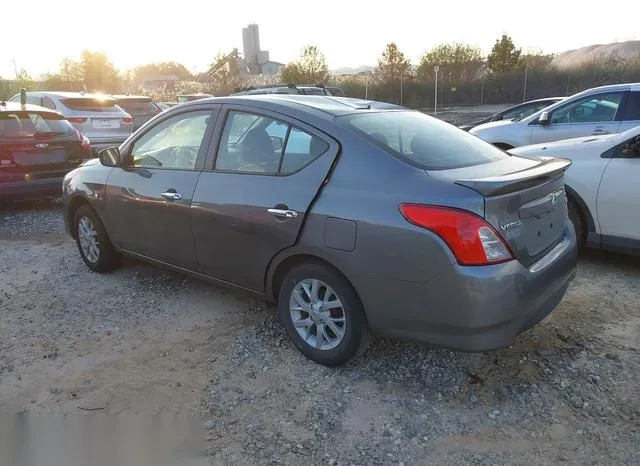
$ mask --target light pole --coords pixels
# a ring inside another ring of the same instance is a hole
[[[434,116],[437,115],[437,110],[438,90],[438,78],[439,66],[435,65],[437,66],[434,66],[435,77],[435,81],[434,102]]]
[[[528,67],[526,61],[525,63],[525,68],[524,83],[523,98],[523,102],[526,101],[527,84],[528,72]]]
[[[400,80],[400,104],[402,107],[403,101],[403,76],[401,73]]]
[[[368,77],[369,76],[365,77],[365,100],[368,100]]]

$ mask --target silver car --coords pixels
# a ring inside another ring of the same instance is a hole
[[[563,176],[570,162],[562,159],[513,157],[464,131],[422,113],[384,103],[328,96],[272,95],[210,98],[182,104],[155,116],[119,148],[111,148],[69,173],[63,183],[64,220],[84,262],[92,271],[103,272],[117,266],[119,254],[127,254],[222,285],[232,286],[278,302],[280,317],[294,344],[309,358],[324,365],[339,365],[363,352],[373,334],[417,340],[477,352],[510,344],[513,338],[546,317],[562,299],[575,271],[577,252],[574,228],[568,219]]]
[[[42,92],[27,92],[27,103],[40,106],[54,110],[63,115],[78,131],[89,139],[92,147],[95,151],[108,147],[121,144],[132,134],[134,118],[117,105],[117,101],[111,97],[99,94],[68,92]],[[14,102],[20,102],[20,94],[16,94],[10,101]]]

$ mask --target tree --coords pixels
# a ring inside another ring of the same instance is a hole
[[[61,80],[69,82],[79,82],[84,80],[84,76],[83,65],[76,60],[69,58],[64,58],[60,63],[58,75]]]
[[[85,49],[81,55],[81,61],[84,78],[84,83],[89,91],[98,91],[103,92],[115,90],[118,86],[118,75],[116,70],[103,52],[92,52]]]
[[[483,59],[482,54],[479,48],[463,43],[453,43],[449,44],[440,44],[424,54],[417,69],[417,74],[420,80],[430,80],[434,73],[434,66],[440,66],[440,76],[456,82],[465,82],[473,79],[483,64]]]
[[[409,60],[405,58],[404,54],[400,52],[396,44],[392,42],[386,45],[386,47],[374,71],[374,75],[377,81],[383,84],[392,84],[398,81],[402,78],[405,79],[411,76],[411,66]]]
[[[289,83],[298,84],[304,83],[313,84],[323,84],[327,82],[329,78],[329,71],[324,54],[315,46],[306,46],[301,55],[297,61],[287,64],[283,69],[280,76],[282,81]]]
[[[529,70],[544,71],[548,70],[554,66],[552,64],[555,57],[553,54],[531,53],[521,55],[520,60],[520,67],[523,68],[526,66]]]
[[[234,48],[229,54],[218,54],[216,58],[209,68],[204,74],[204,78],[209,84],[214,95],[228,95],[243,85],[244,79],[239,64],[239,56],[238,49]]]
[[[521,49],[516,48],[512,40],[508,35],[504,34],[500,39],[497,39],[487,59],[487,64],[490,70],[494,73],[508,73],[514,71],[519,67],[521,54]]]
[[[192,79],[192,75],[184,65],[170,61],[166,62],[152,63],[140,66],[133,69],[133,79],[136,81],[142,81],[152,75],[174,75],[181,80],[187,80]]]
[[[280,78],[282,82],[296,84],[301,84],[303,81],[302,72],[299,66],[296,62],[292,62],[287,64],[280,72]]]

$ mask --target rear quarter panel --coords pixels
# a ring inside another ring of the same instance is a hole
[[[406,308],[416,309],[415,295],[402,292],[407,288],[414,289],[416,284],[426,284],[441,274],[453,270],[454,257],[441,240],[431,233],[408,223],[399,211],[399,204],[407,202],[454,206],[483,214],[483,197],[467,188],[431,178],[425,171],[412,167],[388,154],[376,146],[341,128],[333,130],[333,136],[341,142],[341,151],[332,174],[308,214],[298,242],[295,246],[280,253],[273,261],[267,279],[267,290],[273,290],[273,275],[279,264],[289,257],[304,254],[320,257],[341,271],[351,283],[362,300],[372,329],[382,335],[388,326],[397,326],[397,319],[406,319]],[[334,219],[342,219],[355,223],[355,246],[351,238],[337,239],[328,228],[335,224]],[[340,250],[339,244],[350,245]]]

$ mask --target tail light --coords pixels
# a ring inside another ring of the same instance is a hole
[[[86,122],[87,121],[87,117],[68,117],[67,120],[71,123],[81,124]]]
[[[123,124],[132,124],[134,120],[132,116],[131,118],[130,116],[128,117],[123,117],[122,120]]]
[[[85,152],[89,152],[89,154],[92,150],[92,147],[90,141],[86,136],[82,134],[77,130],[76,131],[81,143],[81,147]]]
[[[495,264],[512,260],[513,256],[508,246],[496,230],[482,218],[470,212],[458,209],[435,206],[411,204],[401,204],[400,209],[403,216],[412,224],[430,230],[439,236],[449,247],[460,265],[470,266]]]

